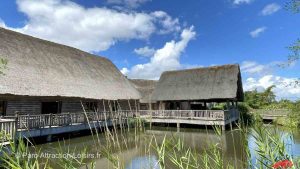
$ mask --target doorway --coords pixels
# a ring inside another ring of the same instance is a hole
[[[41,113],[44,114],[54,114],[61,113],[61,102],[59,101],[55,101],[57,102],[42,102],[42,106],[41,104],[42,108]]]

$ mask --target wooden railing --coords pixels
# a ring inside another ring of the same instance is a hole
[[[0,119],[0,143],[8,142],[9,141],[13,141],[15,136],[15,133],[17,129],[16,123],[15,119]]]
[[[83,124],[92,121],[100,121],[116,119],[124,118],[133,117],[135,112],[125,111],[118,111],[116,112],[98,112],[76,113],[71,113],[51,114],[47,114],[29,115],[31,114],[25,115],[18,115],[17,118],[17,125],[18,129],[34,129],[38,128],[66,126],[76,124]]]
[[[228,120],[228,119],[236,117],[237,119],[239,116],[239,114],[237,110],[236,109],[232,109],[230,110],[141,110],[140,109],[139,114],[141,117],[160,118],[173,118],[190,119],[209,120]]]

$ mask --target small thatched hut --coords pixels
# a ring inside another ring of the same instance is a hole
[[[36,114],[45,113],[74,112],[82,112],[82,107],[80,101],[84,102],[84,105],[87,110],[104,109],[105,105],[107,110],[109,102],[112,109],[125,109],[129,110],[129,105],[134,106],[140,98],[140,94],[129,81],[117,68],[111,61],[106,58],[90,54],[74,48],[25,35],[2,28],[0,28],[0,57],[8,60],[8,68],[4,71],[5,75],[0,77],[0,113],[3,115],[12,115],[16,112]],[[102,100],[106,100],[104,105]],[[131,104],[127,101],[131,99]]]
[[[139,103],[140,107],[138,107],[142,110],[150,110],[150,109],[154,110],[158,108],[156,102],[151,99],[152,92],[153,92],[157,83],[157,81],[155,80],[135,79],[130,79],[130,80],[135,88],[139,91],[141,95],[140,104]]]
[[[162,74],[152,94],[151,99],[159,102],[159,109],[167,109],[172,110],[176,109],[191,110],[201,110],[207,108],[207,103],[225,102],[233,104],[239,101],[243,101],[243,92],[241,75],[239,65],[230,65],[216,66],[204,68],[199,68],[175,71],[167,71]]]

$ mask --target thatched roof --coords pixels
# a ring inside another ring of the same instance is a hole
[[[153,90],[154,90],[157,83],[157,81],[156,80],[152,80],[136,79],[130,79],[130,80],[134,86],[140,93],[142,97],[140,100],[141,103],[154,103],[154,101],[151,101],[151,97]]]
[[[175,71],[168,71],[163,73],[160,78],[152,95],[152,99],[157,101],[178,100],[216,100],[221,101],[229,99],[230,100],[234,100],[243,101],[243,92],[242,83],[239,65],[225,65],[223,66],[216,66],[212,67],[191,69]]]
[[[122,74],[111,61],[106,58],[90,54],[74,48],[43,40],[1,28],[0,29],[0,58],[4,58],[8,59],[8,69],[4,71],[5,75],[0,77],[0,95],[14,95],[37,96],[54,96],[83,98],[94,99],[105,99],[109,100],[124,99],[140,99],[140,94],[126,78]]]

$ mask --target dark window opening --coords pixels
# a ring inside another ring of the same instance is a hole
[[[181,109],[180,104],[180,102],[170,102],[167,108],[169,110],[180,110]]]
[[[0,114],[1,116],[5,116],[6,114],[6,102],[4,101],[0,101]]]
[[[61,113],[61,105],[62,105],[60,101],[55,101],[57,102],[42,102],[42,108],[41,113],[44,114],[56,114]]]
[[[206,106],[204,104],[200,103],[201,104],[198,103],[196,104],[191,104],[191,110],[206,110]]]
[[[97,112],[98,110],[98,106],[97,102],[86,102],[86,107],[85,105],[86,109],[85,111],[90,112]]]

